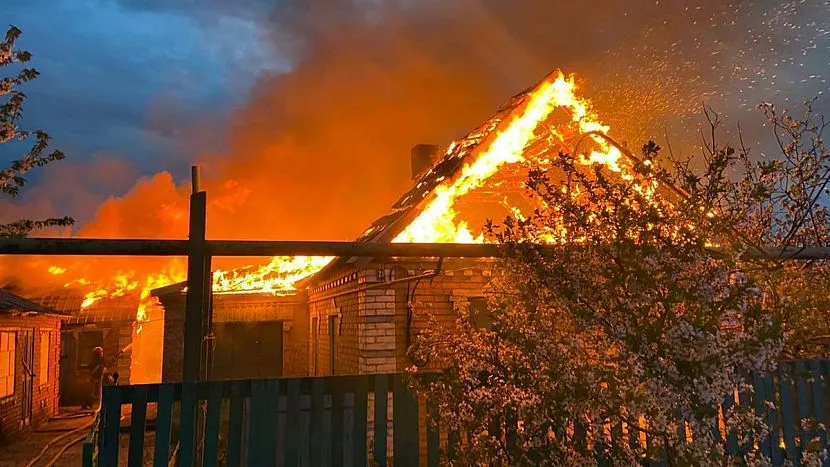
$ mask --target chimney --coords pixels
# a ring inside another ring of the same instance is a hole
[[[430,169],[434,165],[438,158],[439,153],[437,145],[421,144],[417,144],[411,150],[411,176],[413,181],[417,180],[417,179]]]

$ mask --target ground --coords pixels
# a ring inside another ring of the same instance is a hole
[[[0,446],[0,467],[25,466],[37,457],[50,442],[63,435],[71,433],[50,446],[38,462],[32,465],[39,466],[47,465],[70,440],[75,440],[86,434],[87,430],[82,428],[89,425],[93,417],[74,408],[66,408],[55,418],[31,431],[26,432],[17,436]],[[69,465],[77,467],[81,465],[82,442],[78,442],[69,449],[55,465]]]
[[[64,446],[71,441],[86,435],[88,431],[85,427],[94,419],[90,414],[83,415],[78,408],[62,408],[61,414],[52,420],[34,430],[19,435],[0,446],[0,467],[18,467],[26,466],[37,457],[50,442],[65,434],[77,431],[55,442],[46,451],[31,467],[38,467],[47,466],[59,453]],[[78,467],[82,465],[82,441],[78,441],[68,448],[53,465],[57,466]],[[145,437],[145,446],[144,465],[151,466],[153,454],[154,432],[146,432]],[[119,459],[118,465],[127,465],[127,455],[129,447],[129,435],[123,432],[120,438]],[[129,418],[128,414],[122,422],[122,427],[129,425]]]

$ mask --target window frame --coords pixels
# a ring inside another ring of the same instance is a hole
[[[0,358],[6,357],[8,363],[7,368],[8,372],[4,375],[0,375],[0,380],[5,383],[0,390],[0,400],[6,399],[14,396],[16,392],[17,360],[17,330],[4,329],[0,331]],[[9,377],[11,380],[11,389],[8,391]]]

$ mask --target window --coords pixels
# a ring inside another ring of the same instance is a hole
[[[40,332],[40,368],[38,374],[40,386],[48,384],[50,363],[50,332]]]
[[[470,316],[475,326],[480,329],[491,329],[493,324],[492,312],[488,309],[487,299],[484,297],[469,297],[469,306]]]
[[[9,396],[14,393],[16,366],[16,353],[16,333],[5,331],[0,333],[0,398]]]

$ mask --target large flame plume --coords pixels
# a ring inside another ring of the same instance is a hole
[[[522,162],[545,163],[540,160],[529,161],[524,158],[525,148],[533,141],[546,135],[538,133],[539,127],[556,108],[563,108],[569,110],[572,122],[576,124],[580,133],[586,133],[594,131],[607,132],[611,129],[602,124],[590,110],[590,105],[587,100],[577,97],[574,76],[568,77],[557,71],[554,78],[546,79],[531,93],[523,111],[510,122],[504,130],[497,135],[489,145],[472,158],[472,162],[463,166],[459,177],[436,188],[434,198],[415,220],[406,227],[393,241],[402,243],[413,242],[444,243],[482,243],[484,235],[475,236],[469,229],[466,223],[457,221],[458,215],[454,207],[457,201],[466,194],[480,187],[504,165]],[[594,137],[599,148],[581,159],[586,164],[600,163],[615,171],[621,171],[619,166],[621,155],[618,149],[609,145],[602,139]],[[564,144],[565,136],[557,128],[551,128],[550,132]]]

